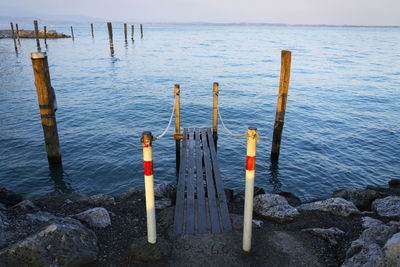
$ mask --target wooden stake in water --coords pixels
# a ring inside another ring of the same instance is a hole
[[[291,52],[283,50],[281,54],[281,67],[280,82],[276,112],[276,116],[274,125],[274,129],[272,145],[271,154],[271,160],[276,161],[279,159],[280,147],[285,115],[289,84],[290,79],[291,59]]]
[[[131,25],[131,40],[134,41],[134,25]]]
[[[143,38],[143,28],[142,24],[140,24],[141,38]]]
[[[213,127],[212,132],[213,130],[213,138],[214,140],[215,146],[217,149],[218,131],[218,102],[219,88],[219,84],[216,82],[214,82],[213,87],[213,124],[212,122]]]
[[[12,33],[13,43],[14,41],[14,46],[16,53],[18,53],[17,42],[16,43],[16,38],[14,30],[14,27],[12,22],[10,22],[11,29]]]
[[[72,25],[71,28],[70,26],[71,32],[72,40],[74,40],[74,33]]]
[[[61,155],[55,113],[56,105],[55,98],[55,94],[51,84],[47,57],[46,53],[38,52],[36,53],[31,53],[31,57],[36,89],[37,89],[38,101],[40,110],[42,126],[43,128],[47,154],[49,163],[52,164],[61,164]]]
[[[44,26],[44,42],[47,47],[47,28],[48,27]]]
[[[124,23],[124,32],[125,44],[127,41],[127,25],[128,24]]]
[[[16,35],[18,42],[19,46],[20,44],[20,40],[19,29],[18,24],[14,25],[16,26]]]
[[[93,23],[91,25],[91,30],[92,38],[94,38],[94,34]]]
[[[37,44],[37,48],[39,52],[41,50],[40,46],[39,35],[38,24],[37,20],[34,20],[34,25],[35,35]]]
[[[177,176],[179,174],[180,162],[180,138],[181,140],[180,131],[180,88],[179,84],[174,85],[175,105],[175,133],[174,137],[176,145],[176,172]]]
[[[107,22],[108,32],[109,38],[109,42],[110,48],[113,52],[113,35],[112,28],[112,24],[111,22]]]

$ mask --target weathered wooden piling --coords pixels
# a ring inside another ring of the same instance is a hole
[[[37,45],[37,49],[40,51],[41,48],[40,47],[39,35],[38,24],[37,20],[34,20],[34,24],[35,36]]]
[[[140,24],[141,38],[143,38],[143,26],[144,25]]]
[[[179,84],[175,84],[174,88],[175,102],[175,133],[174,137],[176,145],[176,172],[177,176],[179,174],[180,162],[180,140],[182,139],[182,135],[180,133],[180,86]]]
[[[56,106],[54,90],[51,85],[47,56],[46,53],[40,52],[31,53],[31,57],[36,89],[37,89],[38,101],[40,110],[42,126],[43,128],[47,154],[49,163],[52,164],[61,164],[61,155],[55,113]]]
[[[213,137],[215,145],[216,149],[217,148],[218,132],[218,102],[219,88],[219,84],[216,82],[214,82],[213,87],[213,118],[212,125]]]
[[[47,44],[47,28],[48,27],[44,26],[44,42],[46,46]]]
[[[70,26],[71,32],[72,40],[74,40],[74,33],[73,28],[74,27]]]
[[[107,22],[108,31],[109,39],[109,43],[111,51],[113,51],[113,35],[112,28],[112,24],[111,22]]]
[[[271,154],[271,160],[276,162],[279,158],[281,140],[284,123],[284,119],[285,115],[286,107],[288,92],[290,78],[291,60],[291,52],[283,50],[281,53],[281,64],[280,83],[278,97],[276,112],[276,116],[274,125],[274,129],[272,145]]]
[[[124,32],[125,44],[127,41],[127,25],[128,24],[124,23]]]
[[[93,23],[91,23],[91,32],[92,38],[94,38],[94,34]]]
[[[15,24],[16,28],[16,35],[19,46],[20,44],[20,40],[19,29],[18,24]]]
[[[12,37],[13,39],[15,51],[18,53],[17,42],[16,43],[16,38],[14,30],[14,27],[12,22],[10,22],[11,29],[12,33]]]
[[[132,23],[131,28],[131,40],[134,41],[134,26]]]

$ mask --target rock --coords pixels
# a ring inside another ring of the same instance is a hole
[[[348,200],[349,196],[349,192],[347,190],[343,189],[337,189],[339,190],[334,190],[332,194],[332,197],[337,198],[337,197],[342,198]]]
[[[115,205],[116,203],[114,197],[109,195],[103,194],[99,194],[91,196],[88,199],[88,203],[92,205]]]
[[[280,192],[279,195],[285,197],[286,201],[287,199],[288,204],[294,207],[300,206],[302,202],[301,201],[297,196],[290,192]]]
[[[34,210],[36,207],[34,203],[29,200],[24,200],[19,203],[13,206],[13,207],[11,208],[25,211],[30,210]]]
[[[175,199],[176,195],[176,190],[174,186],[170,184],[159,184],[154,187],[154,192],[155,198],[159,198],[162,199],[166,198],[171,199]]]
[[[234,202],[240,202],[244,201],[245,191],[243,190],[241,191],[237,194],[234,196],[233,201]],[[254,197],[258,195],[263,194],[265,193],[264,189],[256,186],[254,188]]]
[[[148,243],[146,238],[137,239],[130,245],[129,250],[129,254],[136,260],[144,262],[152,262],[161,260],[166,259],[170,256],[172,249],[172,244],[163,238],[157,236],[157,240],[156,244],[152,244]]]
[[[353,203],[342,198],[330,198],[325,200],[308,203],[300,205],[300,206],[296,208],[301,211],[302,210],[321,211],[328,212],[332,214],[347,217],[352,215],[359,214],[360,212]]]
[[[400,266],[400,232],[395,234],[386,242],[383,249],[384,259],[386,266]]]
[[[264,221],[258,220],[253,219],[252,222],[253,226],[255,226],[259,228],[263,226],[264,223],[262,222]]]
[[[71,36],[66,35],[62,33],[59,33],[53,30],[47,30],[46,34],[46,38],[70,38]],[[35,38],[35,31],[31,30],[19,30],[19,37],[22,38]],[[12,38],[12,31],[10,30],[0,30],[0,39],[3,38]],[[45,36],[44,32],[43,30],[39,30],[39,38],[44,38]]]
[[[30,213],[26,215],[26,218],[31,221],[38,222],[47,222],[52,219],[54,219],[57,217],[52,214],[48,212],[39,211],[35,213]]]
[[[156,217],[157,219],[157,227],[159,227],[164,230],[167,230],[172,229],[172,228],[174,221],[175,207],[169,207],[162,210],[158,213]]]
[[[72,217],[84,222],[88,223],[91,227],[94,227],[103,228],[108,226],[111,225],[111,220],[108,212],[105,208],[101,207],[97,207],[97,208],[90,209],[72,216]]]
[[[234,191],[231,189],[224,189],[225,194],[227,202],[228,203],[232,201],[234,196]]]
[[[76,220],[65,218],[50,223],[34,234],[14,244],[7,248],[0,251],[0,262],[5,266],[80,266],[91,262],[97,259],[98,250],[97,243],[97,238],[93,231],[89,230]]]
[[[383,222],[379,220],[369,217],[362,217],[362,227],[365,229],[379,226],[383,224]]]
[[[346,233],[336,227],[332,227],[327,229],[321,228],[311,228],[303,229],[302,231],[311,233],[312,234],[321,237],[326,240],[332,245],[337,245],[336,236],[341,236],[345,234]]]
[[[270,219],[276,220],[280,222],[292,221],[295,217],[299,215],[299,213],[296,208],[290,206],[285,198],[279,195],[266,193],[266,194],[257,195],[254,199],[254,211],[258,214],[266,217]]]
[[[168,207],[172,206],[172,202],[171,200],[167,198],[162,198],[164,199],[156,199],[155,202],[155,208],[158,209],[164,209]]]
[[[349,192],[349,196],[348,200],[354,203],[358,209],[363,210],[369,210],[371,209],[371,205],[374,200],[382,196],[381,195],[380,193],[374,190],[368,189],[354,189]]]
[[[0,204],[0,210],[7,210],[7,207],[1,203]]]
[[[389,188],[393,189],[400,190],[400,179],[393,179],[388,182]]]
[[[372,203],[372,207],[380,216],[389,217],[396,217],[400,220],[400,197],[398,196],[390,196],[385,198],[376,200]]]
[[[122,200],[126,200],[129,199],[134,196],[138,196],[138,195],[143,197],[145,193],[145,192],[144,188],[140,188],[137,187],[129,189],[121,194],[120,194],[119,198]]]
[[[10,207],[15,205],[23,201],[23,198],[19,195],[5,188],[0,188],[0,203],[5,205],[6,207]]]
[[[352,257],[345,260],[345,261],[342,265],[342,267],[373,267],[378,266],[381,264],[383,255],[382,251],[379,245],[375,244],[370,244],[367,246],[361,247],[359,248],[359,252]]]
[[[240,232],[243,228],[244,219],[243,215],[236,214],[232,213],[230,213],[230,215],[232,227],[235,230],[240,230]],[[263,221],[253,219],[252,222],[252,227],[255,228],[260,228],[264,224]]]

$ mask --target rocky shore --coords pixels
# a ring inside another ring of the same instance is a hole
[[[271,195],[260,188],[255,188],[252,249],[250,253],[242,253],[243,193],[226,190],[233,227],[233,232],[216,235],[174,236],[172,232],[175,192],[174,186],[164,184],[156,186],[157,245],[151,245],[146,242],[146,219],[143,188],[133,188],[118,196],[103,195],[87,196],[78,193],[50,196],[34,200],[28,200],[4,188],[0,188],[0,266],[183,266],[357,266],[400,266],[400,180],[390,180],[388,188],[368,187],[363,189],[345,190],[335,190],[330,198],[303,203],[293,194],[286,192]]]
[[[50,30],[46,32],[46,36],[48,39],[61,38],[70,38],[71,36],[63,34],[64,33],[59,33],[53,30]],[[19,37],[22,38],[36,38],[35,31],[31,30],[19,30]],[[0,30],[0,39],[5,38],[12,38],[12,30]],[[43,39],[44,37],[45,39],[45,35],[43,30],[39,30],[39,38]]]

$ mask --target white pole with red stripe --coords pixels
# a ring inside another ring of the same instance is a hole
[[[252,228],[253,205],[254,185],[255,170],[256,154],[257,130],[257,128],[253,127],[249,127],[247,133],[248,140],[247,141],[247,147],[246,170],[245,198],[244,207],[244,214],[243,237],[243,249],[245,252],[249,252],[251,248]]]
[[[145,193],[146,202],[147,228],[148,242],[152,244],[156,244],[156,227],[155,208],[154,185],[153,169],[152,154],[152,145],[153,137],[151,132],[143,132],[142,135],[143,152],[144,166]]]

